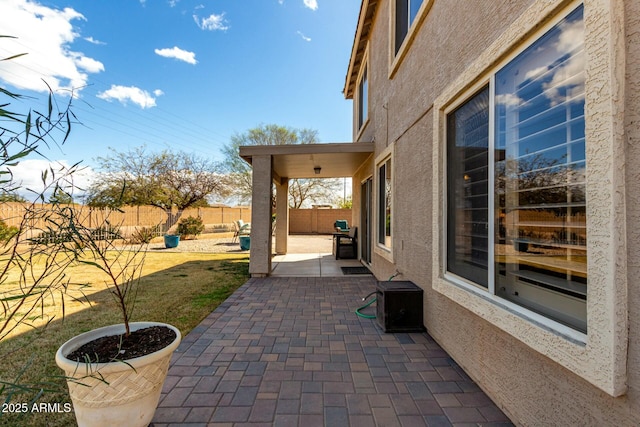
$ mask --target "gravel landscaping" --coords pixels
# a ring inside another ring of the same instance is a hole
[[[241,250],[237,238],[234,243],[231,233],[226,233],[219,235],[212,235],[206,234],[192,240],[180,240],[178,247],[174,248],[166,248],[162,239],[155,239],[149,246],[149,251],[176,252],[192,252],[215,253],[248,253],[250,252]],[[288,238],[288,253],[332,253],[332,235],[290,235]]]

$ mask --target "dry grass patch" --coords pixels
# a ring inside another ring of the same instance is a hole
[[[67,298],[64,305],[65,317],[61,320],[62,308],[59,295],[51,295],[46,305],[43,319],[33,319],[35,327],[22,327],[14,331],[11,337],[0,342],[0,380],[32,385],[35,390],[17,391],[10,399],[16,403],[28,403],[37,398],[37,402],[66,403],[70,401],[62,374],[55,364],[54,357],[56,350],[63,342],[80,333],[99,327],[122,322],[113,297],[105,286],[100,270],[86,265],[75,265],[67,271],[73,282],[91,284],[81,289],[73,288],[68,291],[77,301]],[[133,314],[132,321],[156,321],[170,323],[186,334],[248,279],[248,255],[242,254],[163,253],[148,252],[146,258]],[[23,417],[5,413],[0,415],[0,425],[66,426],[75,424],[74,414],[45,413],[33,414]],[[35,389],[42,388],[50,390],[40,397]],[[6,389],[0,396],[3,402],[7,397]],[[41,325],[50,321],[46,328]]]

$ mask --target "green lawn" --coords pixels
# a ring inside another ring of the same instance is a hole
[[[52,319],[46,328],[42,326],[17,329],[13,335],[0,342],[0,381],[30,384],[36,388],[44,387],[51,390],[38,397],[36,391],[17,392],[11,396],[11,403],[27,403],[30,408],[32,400],[37,397],[37,402],[66,403],[70,401],[61,370],[55,365],[54,356],[59,345],[77,334],[99,327],[121,322],[112,296],[106,288],[97,269],[84,265],[70,267],[67,272],[75,281],[91,283],[91,287],[83,289],[81,295],[77,290],[75,296],[90,301],[81,303],[65,299],[64,316],[61,320],[61,304],[57,298],[48,304],[45,318]],[[244,254],[158,253],[149,252],[146,258],[132,321],[158,321],[173,324],[185,335],[248,279],[248,256]],[[76,424],[73,413],[39,413],[23,416],[0,412],[0,426],[67,426]],[[4,403],[8,394],[6,389],[0,396]],[[20,409],[13,406],[5,406],[3,411]]]

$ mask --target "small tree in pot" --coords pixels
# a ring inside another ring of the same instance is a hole
[[[19,218],[5,218],[18,224],[0,228],[0,340],[23,325],[37,327],[37,320],[48,319],[44,309],[53,299],[51,295],[65,292],[73,283],[65,270],[80,261],[97,267],[106,273],[115,301],[123,316],[123,324],[103,328],[78,336],[63,345],[55,356],[68,375],[70,390],[79,425],[108,425],[147,426],[152,419],[172,353],[180,342],[180,332],[168,324],[130,323],[131,311],[135,304],[136,286],[140,278],[144,257],[143,247],[122,247],[115,243],[120,240],[115,228],[106,221],[107,237],[82,225],[82,209],[69,203],[73,187],[73,174],[80,169],[77,164],[70,167],[50,168],[42,173],[43,190],[32,192],[36,200],[24,204]],[[12,168],[29,155],[39,155],[41,146],[64,144],[76,119],[70,108],[73,98],[60,110],[49,90],[48,109],[43,113],[29,110],[25,115],[11,111],[10,102],[24,97],[0,87],[0,120],[0,204],[21,187],[13,182]],[[159,350],[147,355],[130,350],[124,345],[138,330],[151,326],[167,335],[169,344],[158,343]],[[117,353],[98,353],[97,359],[85,352],[79,362],[66,358],[86,341],[92,341],[105,331],[110,335],[117,335]],[[45,391],[39,384],[34,386],[21,384],[19,375],[13,382],[0,378],[0,393],[6,392],[5,404],[17,390],[32,390],[40,395]],[[135,394],[124,386],[141,378],[145,384],[135,386]],[[41,205],[48,193],[57,195],[48,206]],[[122,407],[104,409],[105,402],[109,401]],[[160,363],[150,367],[147,362],[157,358],[160,353]],[[92,408],[98,408],[98,415],[89,414]],[[22,56],[16,55],[8,58],[0,58],[0,62]],[[98,389],[102,396],[91,396]],[[115,390],[120,398],[111,398]],[[8,280],[12,273],[17,279]]]
[[[135,305],[137,290],[142,273],[146,245],[126,245],[114,239],[96,240],[88,236],[86,240],[85,255],[81,262],[95,267],[104,273],[106,283],[122,316],[123,324],[104,327],[74,337],[59,348],[56,355],[56,362],[66,373],[69,390],[79,426],[111,426],[116,425],[147,426],[153,417],[172,354],[180,343],[181,335],[178,329],[168,324],[152,322],[131,322],[131,315]]]

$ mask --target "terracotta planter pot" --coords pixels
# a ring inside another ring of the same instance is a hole
[[[153,326],[165,326],[176,332],[176,339],[168,346],[154,353],[122,362],[98,363],[91,364],[72,361],[64,357],[86,343],[100,337],[125,333],[125,329],[123,324],[99,328],[74,337],[62,345],[56,353],[56,363],[65,373],[76,417],[79,427],[88,426],[96,427],[107,426],[148,426],[155,412],[173,351],[177,348],[181,340],[181,333],[174,327],[167,324],[152,322],[136,322],[130,324],[132,331]]]

